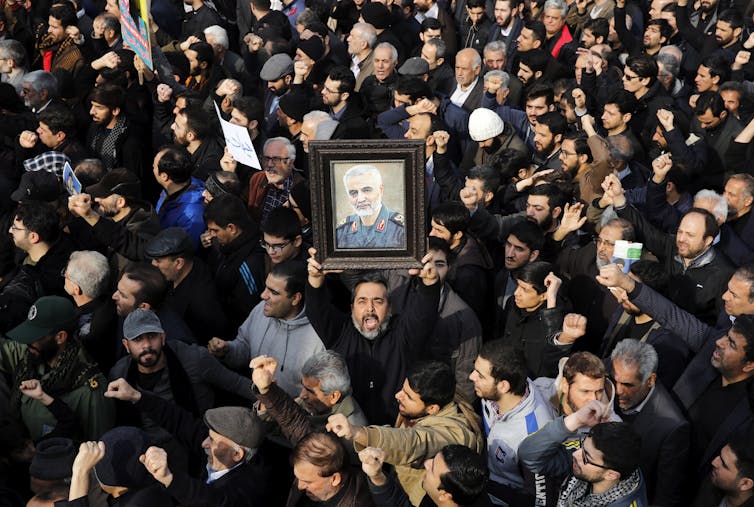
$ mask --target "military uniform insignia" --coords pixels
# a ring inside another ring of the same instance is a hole
[[[405,216],[400,213],[396,213],[389,219],[402,226],[406,225],[405,224]]]
[[[385,228],[386,223],[384,219],[381,219],[378,223],[377,228],[376,226],[377,231],[383,231]]]
[[[356,232],[358,231],[358,220],[354,220],[352,223],[351,228],[351,232],[355,233]]]
[[[99,384],[95,377],[91,377],[88,381],[89,386],[92,390],[96,390],[99,386]]]

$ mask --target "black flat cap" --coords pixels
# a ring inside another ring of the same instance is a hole
[[[170,256],[176,256],[185,255],[193,252],[194,248],[192,241],[186,230],[180,227],[171,227],[163,230],[150,240],[145,247],[145,253],[148,258],[160,258]]]

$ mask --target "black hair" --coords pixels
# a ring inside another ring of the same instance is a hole
[[[635,113],[638,103],[637,98],[630,92],[623,89],[619,89],[612,94],[607,101],[606,104],[615,104],[621,115],[631,113],[631,114]]]
[[[52,133],[56,134],[62,131],[68,135],[75,133],[76,124],[74,115],[70,109],[64,105],[51,103],[47,107],[37,114],[38,121],[45,123]]]
[[[385,289],[386,295],[389,290],[388,284],[384,277],[380,273],[376,272],[366,272],[356,281],[351,292],[351,303],[353,304],[359,286],[365,283],[374,283],[382,285]]]
[[[60,232],[59,217],[53,205],[45,202],[37,201],[27,201],[20,203],[15,213],[15,217],[21,222],[28,231],[36,233],[39,237],[40,241],[49,244],[53,243],[58,239]]]
[[[125,104],[126,98],[126,92],[122,87],[109,83],[105,83],[101,85],[93,88],[89,96],[89,100],[103,105],[111,110],[118,108],[122,109]]]
[[[519,63],[527,66],[533,73],[540,72],[544,73],[551,57],[546,51],[539,49],[519,53]]]
[[[652,56],[645,54],[642,54],[631,57],[629,57],[625,65],[641,79],[649,78],[648,88],[657,80],[658,72],[658,67],[656,62]]]
[[[516,280],[531,284],[537,293],[538,294],[542,294],[546,292],[547,288],[544,282],[549,273],[555,271],[554,267],[550,262],[536,261],[523,266],[515,272],[514,277]]]
[[[68,2],[58,3],[49,8],[49,16],[55,18],[61,22],[62,27],[75,26],[77,25],[78,21],[75,8]]]
[[[280,206],[270,211],[261,225],[262,232],[275,237],[284,238],[285,240],[292,241],[302,235],[302,228],[298,216],[294,210],[287,207]]]
[[[541,21],[530,21],[525,24],[525,28],[533,32],[534,38],[540,41],[544,45],[546,38],[546,29],[544,25]]]
[[[549,106],[554,104],[554,91],[552,87],[544,84],[538,83],[534,83],[531,87],[526,94],[525,102],[536,99],[541,97],[545,97],[546,101],[546,105]]]
[[[734,332],[743,336],[746,341],[744,348],[744,358],[746,362],[754,362],[754,315],[745,314],[737,317],[731,329]]]
[[[134,293],[136,307],[144,303],[149,304],[155,310],[160,308],[166,298],[169,287],[167,282],[160,270],[151,264],[147,263],[133,263],[124,269],[122,275],[139,284],[139,289]]]
[[[200,63],[208,63],[208,70],[213,65],[214,59],[214,52],[212,46],[206,42],[195,42],[190,45],[188,49],[197,53],[197,61]]]
[[[710,237],[714,238],[718,235],[719,231],[719,227],[717,222],[714,216],[708,210],[700,208],[694,207],[685,212],[682,217],[683,218],[693,213],[701,214],[703,216],[705,223],[704,237]]]
[[[476,503],[486,492],[486,485],[488,473],[485,461],[480,455],[464,445],[456,444],[450,444],[442,448],[440,452],[449,470],[440,476],[440,489],[452,495],[453,502],[460,506],[470,506]]]
[[[264,107],[261,101],[254,97],[246,96],[237,98],[233,102],[233,107],[242,113],[247,118],[249,122],[256,120],[258,123],[260,130],[264,119]]]
[[[670,279],[669,275],[659,262],[647,260],[638,260],[630,265],[629,271],[633,274],[644,284],[661,294],[667,294]]]
[[[447,262],[450,264],[451,260],[451,255],[449,243],[439,238],[431,236],[428,239],[428,244],[427,251],[441,251],[445,253]]]
[[[545,196],[548,198],[548,204],[551,212],[559,206],[562,210],[566,203],[566,197],[560,188],[553,184],[546,183],[537,185],[531,188],[528,195]]]
[[[286,280],[285,290],[291,298],[295,293],[300,293],[303,299],[305,292],[305,288],[308,275],[306,265],[299,261],[289,259],[280,263],[273,265],[269,274]]]
[[[509,345],[502,339],[484,342],[478,355],[491,363],[491,375],[496,383],[505,380],[510,384],[510,392],[515,395],[521,396],[526,392],[527,386],[527,368],[525,359],[522,352]]]
[[[329,79],[340,82],[338,89],[339,93],[346,93],[353,94],[356,84],[356,80],[351,70],[344,66],[335,66],[330,71],[328,75]]]
[[[412,390],[419,394],[422,402],[426,405],[438,404],[442,408],[454,399],[456,382],[454,373],[450,366],[446,363],[438,361],[417,361],[409,370],[407,374],[408,383]]]
[[[210,138],[213,134],[214,123],[213,122],[213,118],[208,112],[198,105],[193,105],[179,110],[177,114],[186,117],[186,124],[187,130],[193,132],[195,137],[199,140],[204,140]]]
[[[234,195],[225,194],[214,198],[207,205],[204,211],[204,220],[206,224],[211,221],[220,227],[226,227],[231,224],[233,224],[242,231],[248,230],[251,226],[252,222],[248,214],[246,206],[240,198]]]
[[[666,176],[666,180],[673,183],[676,187],[676,191],[680,194],[687,192],[689,187],[689,179],[688,175],[685,171],[678,167],[678,163],[674,161],[673,166],[668,172]]]
[[[563,115],[555,111],[549,111],[537,116],[537,123],[547,126],[553,136],[562,135],[567,130],[567,121]]]
[[[718,14],[717,21],[721,21],[725,22],[729,24],[732,30],[744,27],[745,22],[740,12],[736,9],[726,9]]]
[[[189,153],[184,147],[176,145],[169,145],[160,149],[161,156],[157,165],[157,172],[167,174],[170,180],[178,184],[189,182],[194,168],[194,164]]]
[[[717,55],[709,55],[702,60],[700,64],[709,69],[710,77],[719,77],[719,84],[721,84],[728,80],[730,75],[730,63],[724,57]]]
[[[587,136],[583,131],[567,131],[563,136],[563,141],[568,140],[574,141],[574,151],[579,155],[587,155],[587,162],[590,163],[593,161],[591,150],[588,145]]]
[[[711,110],[714,117],[720,117],[721,113],[725,111],[724,102],[718,92],[708,90],[699,94],[694,111],[696,115],[701,115],[705,114],[707,110]]]
[[[608,422],[598,424],[592,428],[589,435],[595,448],[602,453],[605,465],[619,473],[621,479],[627,479],[640,465],[640,455],[636,450],[641,448],[641,438],[627,422]]]
[[[540,226],[531,221],[523,220],[515,224],[509,231],[509,236],[513,236],[525,245],[532,251],[541,251],[544,245],[544,234]]]
[[[583,29],[589,29],[592,33],[596,40],[601,37],[603,38],[603,42],[607,41],[607,38],[609,34],[609,23],[607,19],[603,18],[596,18],[592,19],[590,18],[584,23]]]
[[[472,179],[481,180],[483,191],[496,193],[500,184],[500,180],[499,173],[491,167],[486,165],[484,166],[476,166],[470,169],[467,178]]]
[[[412,102],[415,102],[422,98],[431,98],[433,95],[430,86],[421,78],[414,76],[400,76],[395,89],[396,92],[402,95],[407,95]]]
[[[666,43],[670,40],[673,30],[667,20],[662,18],[658,18],[647,21],[646,27],[653,26],[659,26],[660,35],[665,38]]]
[[[735,456],[736,460],[736,467],[738,471],[738,478],[748,478],[754,480],[754,439],[752,439],[750,434],[743,431],[738,431],[730,438],[727,444],[730,449]]]
[[[446,201],[438,206],[433,212],[431,219],[446,228],[453,235],[460,232],[466,233],[471,217],[468,209],[461,203],[457,201]]]
[[[440,31],[443,27],[441,22],[435,18],[430,17],[426,17],[421,23],[421,34],[431,29],[435,30],[440,29]]]
[[[467,8],[476,8],[481,7],[485,9],[486,12],[486,0],[467,0],[466,5]]]

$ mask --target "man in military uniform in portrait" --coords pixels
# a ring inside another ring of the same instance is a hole
[[[336,233],[336,247],[345,249],[368,248],[405,248],[406,244],[405,236],[404,215],[387,208],[382,202],[384,187],[380,171],[374,165],[360,164],[352,167],[346,172],[343,179],[349,201],[355,212],[337,225]]]

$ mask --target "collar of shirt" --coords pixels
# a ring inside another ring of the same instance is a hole
[[[426,18],[432,18],[437,19],[439,14],[439,8],[438,3],[434,3],[436,4],[426,12],[424,13],[417,12],[415,15],[415,19],[421,24]]]
[[[632,415],[640,413],[652,395],[655,389],[655,385],[653,385],[649,392],[643,401],[635,407],[629,410],[622,412],[626,415]]]
[[[631,173],[631,169],[627,164],[626,166],[623,170],[619,171],[617,177],[618,175],[619,180],[623,180],[626,177]]]
[[[207,480],[207,484],[210,484],[216,481],[231,471],[243,464],[246,461],[242,461],[231,468],[218,471],[213,470],[209,465],[206,465],[206,469],[208,474]]]
[[[340,121],[344,114],[348,106],[347,104],[338,112],[337,113],[333,111],[332,106],[329,111],[330,116],[333,120]]]

